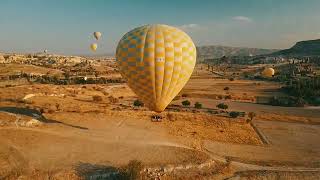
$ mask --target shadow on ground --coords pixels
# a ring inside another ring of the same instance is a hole
[[[86,179],[118,179],[123,180],[140,179],[141,175],[141,172],[143,168],[142,162],[135,160],[130,160],[128,164],[119,168],[111,166],[105,165],[96,164],[84,163],[81,162],[76,165],[75,168],[77,175]]]
[[[77,175],[86,179],[120,179],[120,174],[118,168],[111,166],[95,164],[85,163],[79,162],[75,167],[75,168]]]
[[[127,180],[140,179],[141,175],[141,172],[143,168],[142,162],[135,160],[130,160],[128,164],[124,166],[119,168],[111,166],[95,164],[85,163],[80,162],[75,166],[75,170],[78,176],[82,177],[86,179],[101,179],[122,180]]]
[[[55,120],[45,118],[42,114],[42,113],[37,110],[33,109],[26,108],[14,107],[0,107],[0,112],[5,112],[12,113],[18,115],[23,115],[38,119],[40,121],[44,123],[55,123],[60,124],[74,128],[76,128],[84,130],[88,130],[88,128],[74,125],[70,124]]]

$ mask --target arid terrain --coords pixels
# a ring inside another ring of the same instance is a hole
[[[133,104],[138,98],[121,78],[114,59],[74,58],[44,55],[35,57],[7,55],[3,55],[5,60],[0,66],[0,179],[115,179],[120,172],[132,172],[136,166],[144,179],[320,179],[320,108],[316,106],[290,107],[274,106],[260,102],[261,98],[282,97],[289,96],[280,90],[284,83],[268,80],[244,78],[243,73],[249,72],[255,73],[265,65],[233,66],[225,71],[218,67],[211,69],[205,64],[197,64],[191,79],[169,106],[160,114],[150,111],[145,107]],[[162,118],[160,122],[155,122],[152,118],[156,114]],[[221,103],[228,106],[224,108],[219,108]],[[186,100],[191,105],[183,105]],[[238,115],[232,118],[232,112]],[[195,107],[196,102],[202,105]],[[48,64],[48,60],[55,63]],[[143,167],[138,168],[140,162]],[[255,115],[250,117],[250,113]]]

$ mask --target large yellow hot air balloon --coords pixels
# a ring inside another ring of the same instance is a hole
[[[99,32],[94,32],[93,34],[96,39],[99,40],[99,38],[100,38],[102,34]]]
[[[94,43],[90,45],[91,50],[95,52],[98,46],[96,43]]]
[[[163,111],[172,100],[182,89],[190,78],[196,62],[196,48],[191,38],[184,32],[176,28],[165,25],[160,25],[147,25],[136,28],[124,35],[117,46],[116,57],[119,68],[122,75],[127,81],[129,86],[146,105],[152,110],[158,112]]]
[[[273,77],[275,73],[275,70],[272,68],[265,68],[262,72],[262,76],[267,77]]]

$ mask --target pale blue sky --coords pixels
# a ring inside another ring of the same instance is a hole
[[[95,42],[91,33],[98,30],[104,34],[99,43],[98,54],[113,53],[121,36],[132,28],[146,24],[153,24],[160,23],[180,27],[189,34],[197,45],[219,45],[266,48],[287,48],[293,45],[295,41],[320,38],[320,0],[161,0],[157,1],[149,0],[67,0],[0,0],[0,52],[37,52],[47,48],[51,53],[68,54],[90,54],[89,47],[90,43]]]

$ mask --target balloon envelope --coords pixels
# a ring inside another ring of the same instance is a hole
[[[262,71],[262,75],[265,77],[273,77],[275,72],[276,71],[272,68],[266,68]]]
[[[179,29],[165,25],[146,25],[134,29],[123,36],[117,47],[116,56],[117,61],[121,74],[127,81],[129,86],[146,105],[153,111],[160,112],[164,110],[167,106],[186,84],[190,77],[194,68],[196,61],[196,49],[194,43],[188,35]]]
[[[94,43],[90,45],[91,50],[95,52],[98,46],[96,43]]]
[[[98,40],[100,39],[98,38],[100,38],[102,34],[99,32],[95,32],[93,33],[95,38]]]

